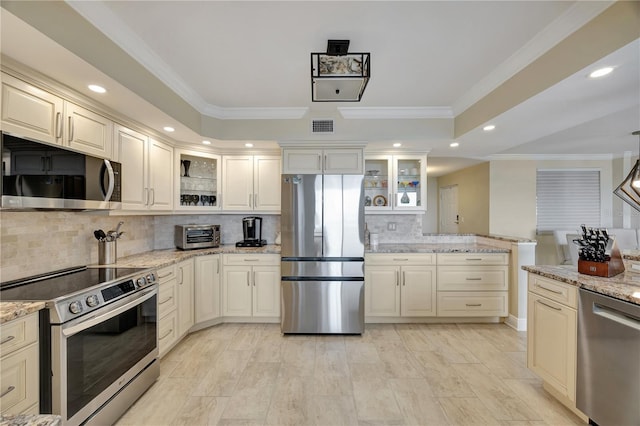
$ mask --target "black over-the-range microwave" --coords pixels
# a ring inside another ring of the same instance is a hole
[[[121,164],[110,160],[99,158],[2,132],[0,132],[0,147],[2,155],[2,188],[1,209],[53,209],[76,210],[108,210],[121,208]]]

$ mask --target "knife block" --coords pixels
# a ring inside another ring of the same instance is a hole
[[[578,272],[582,274],[603,277],[611,277],[619,274],[625,271],[623,260],[620,252],[615,241],[614,241],[610,261],[600,262],[590,261],[579,259],[578,262]]]

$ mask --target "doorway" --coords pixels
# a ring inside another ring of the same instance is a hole
[[[439,204],[440,216],[440,233],[449,233],[456,234],[459,232],[458,195],[458,184],[445,187],[441,187],[439,191],[440,200]]]

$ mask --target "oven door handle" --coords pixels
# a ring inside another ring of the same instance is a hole
[[[76,324],[61,329],[62,333],[66,338],[85,330],[107,320],[117,316],[131,308],[136,306],[157,295],[157,288],[153,288],[151,289],[125,298],[117,305],[113,307],[106,313],[88,318]]]

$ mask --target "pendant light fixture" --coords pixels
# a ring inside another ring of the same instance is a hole
[[[311,53],[311,78],[312,102],[359,102],[368,83],[370,76],[370,53],[348,53],[349,40],[328,40],[327,51],[323,53]]]
[[[632,135],[639,137],[639,156],[634,166],[630,172],[620,185],[614,191],[615,194],[630,205],[636,210],[640,211],[640,130],[632,132]]]

